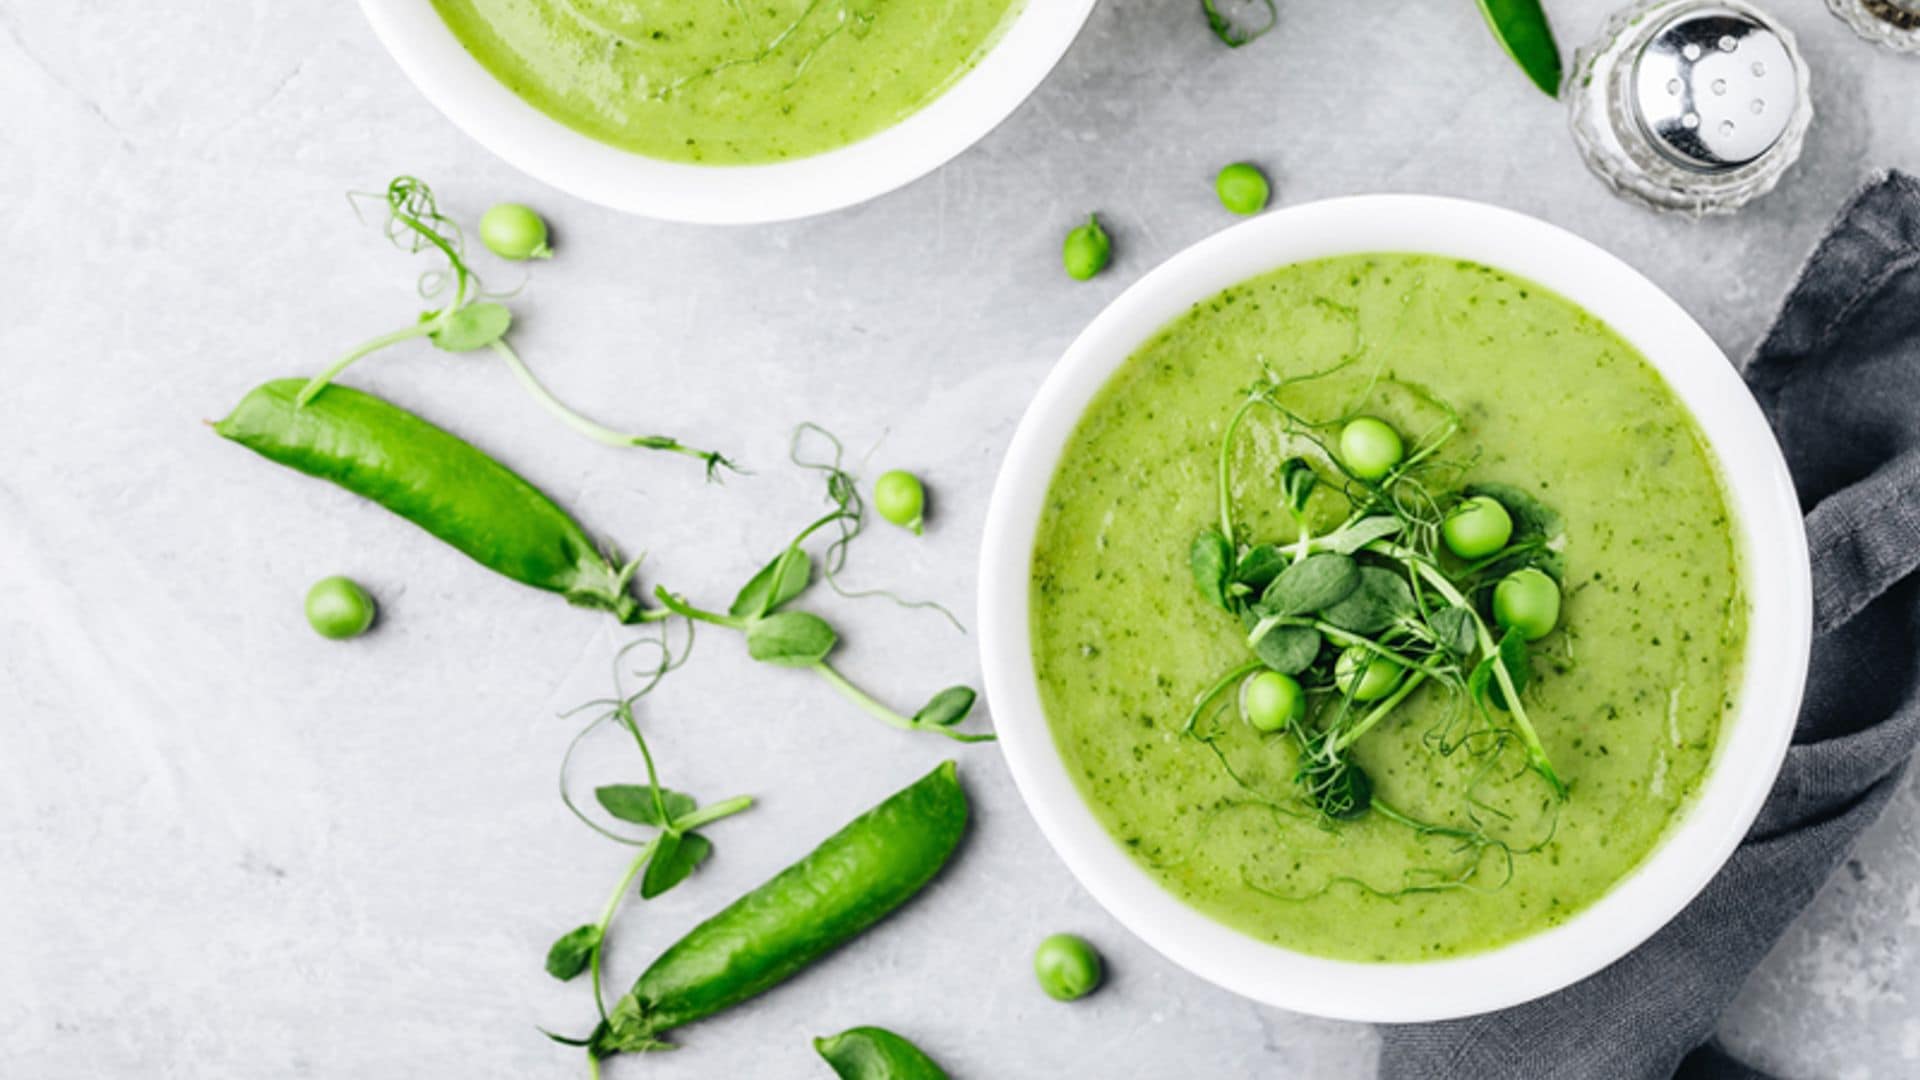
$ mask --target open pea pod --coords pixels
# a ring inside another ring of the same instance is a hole
[[[815,1048],[834,1070],[840,1080],[949,1080],[948,1074],[926,1054],[902,1036],[878,1027],[861,1026],[839,1034],[814,1040]]]
[[[1496,39],[1536,86],[1549,96],[1557,98],[1562,75],[1561,55],[1540,0],[1479,0],[1479,6]]]

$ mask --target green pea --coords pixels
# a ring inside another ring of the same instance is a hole
[[[1062,258],[1066,273],[1075,280],[1082,281],[1090,279],[1106,267],[1110,260],[1111,248],[1110,238],[1098,221],[1096,215],[1090,214],[1086,223],[1071,230],[1066,236],[1063,246]]]
[[[551,257],[546,222],[534,211],[525,205],[516,203],[500,203],[487,210],[480,220],[479,233],[483,244],[496,255],[511,260],[546,259]]]
[[[1517,629],[1529,641],[1537,640],[1554,631],[1559,618],[1562,598],[1560,588],[1551,576],[1536,568],[1525,568],[1508,575],[1496,586],[1493,601],[1494,618],[1503,627]]]
[[[1303,718],[1306,705],[1305,695],[1298,681],[1289,675],[1275,671],[1262,671],[1248,678],[1242,686],[1240,703],[1242,714],[1250,726],[1264,734],[1280,731]]]
[[[1216,180],[1216,192],[1221,203],[1230,212],[1241,215],[1256,214],[1267,206],[1270,196],[1270,185],[1263,173],[1254,165],[1244,162],[1227,165],[1218,174]]]
[[[1340,434],[1340,453],[1342,461],[1350,472],[1363,480],[1377,480],[1384,477],[1404,459],[1404,445],[1400,436],[1391,426],[1374,417],[1360,417],[1348,423]]]
[[[1354,645],[1342,652],[1335,665],[1335,684],[1342,692],[1350,694],[1355,701],[1364,702],[1376,700],[1387,696],[1399,682],[1405,670],[1402,666],[1362,646]]]
[[[889,522],[907,529],[916,535],[922,535],[924,530],[925,491],[921,481],[912,473],[901,470],[892,470],[882,474],[876,481],[874,489],[874,503],[877,514]]]
[[[376,610],[374,601],[365,589],[347,577],[335,575],[319,580],[308,591],[305,602],[305,614],[312,628],[323,637],[340,640],[356,637],[366,632],[374,621]]]
[[[1442,537],[1448,549],[1463,559],[1478,559],[1494,554],[1506,546],[1513,533],[1513,523],[1510,514],[1499,501],[1489,496],[1481,495],[1466,499],[1449,512],[1442,525]]]
[[[1035,954],[1034,961],[1035,974],[1043,990],[1056,1000],[1069,1001],[1086,996],[1099,986],[1103,975],[1101,957],[1090,944],[1075,934],[1054,934],[1042,941]]]

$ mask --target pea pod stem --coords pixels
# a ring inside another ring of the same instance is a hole
[[[489,346],[505,363],[522,387],[540,406],[570,429],[592,440],[609,446],[658,450],[695,458],[705,463],[709,479],[716,478],[718,470],[735,468],[729,460],[717,452],[700,450],[683,444],[676,439],[660,435],[639,435],[620,432],[578,413],[551,393],[517,354],[505,341],[496,339]]]
[[[598,924],[598,941],[593,950],[590,961],[591,986],[595,1004],[602,1022],[606,1022],[607,1016],[602,986],[602,958],[605,952],[606,936],[612,920],[635,880],[653,857],[659,845],[659,836],[657,835],[638,850],[603,909]]]
[[[813,664],[813,669],[837,691],[868,714],[895,728],[908,731],[937,733],[961,743],[973,743],[995,740],[994,734],[971,734],[954,731],[944,726],[918,723],[888,707],[850,681],[824,660]]]
[[[406,341],[428,336],[438,329],[441,320],[435,319],[405,327],[369,339],[345,353],[307,381],[295,398],[295,406],[304,407],[352,364],[372,353]]]
[[[1406,699],[1428,677],[1424,672],[1415,671],[1388,697],[1381,701],[1362,718],[1334,739],[1331,744],[1331,752],[1337,756],[1355,742]]]

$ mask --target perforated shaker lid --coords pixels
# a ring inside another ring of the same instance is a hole
[[[1655,30],[1634,60],[1632,83],[1636,119],[1656,151],[1680,167],[1705,172],[1717,172],[1737,168],[1759,159],[1782,138],[1798,105],[1798,80],[1793,56],[1775,31],[1741,11],[1717,6],[1688,10]]]

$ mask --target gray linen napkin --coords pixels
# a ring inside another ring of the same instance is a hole
[[[1807,264],[1775,324],[1745,368],[1745,376],[1781,439],[1804,509],[1812,554],[1815,632],[1809,686],[1785,768],[1757,823],[1722,872],[1684,912],[1633,953],[1579,984],[1524,1006],[1464,1020],[1383,1028],[1382,1080],[1660,1078],[1723,1080],[1764,1077],[1710,1042],[1721,1014],[1754,968],[1840,862],[1852,840],[1881,813],[1920,737],[1920,554],[1920,181],[1892,172],[1857,193]]]

